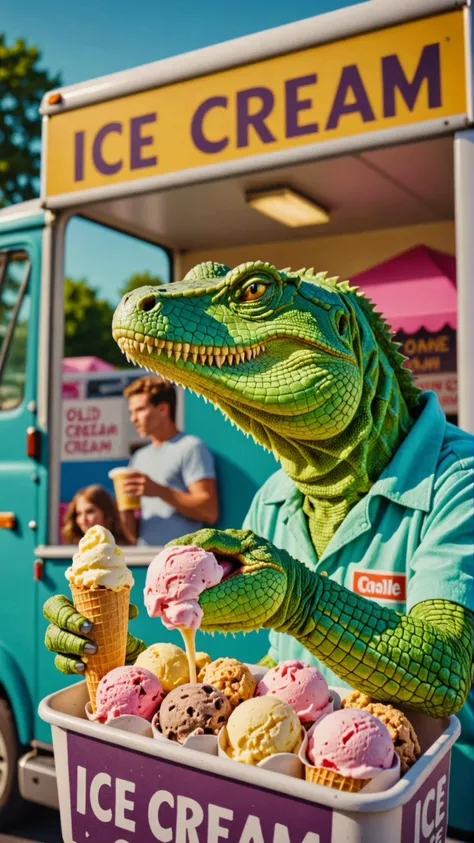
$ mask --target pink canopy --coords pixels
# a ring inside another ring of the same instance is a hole
[[[68,357],[63,359],[62,364],[62,373],[75,372],[73,373],[87,372],[110,371],[115,370],[114,366],[99,358],[94,356],[83,356],[79,357]]]
[[[416,333],[422,326],[431,332],[437,332],[447,324],[453,329],[457,329],[456,258],[450,255],[430,248],[423,245],[419,245],[369,269],[351,278],[351,283],[360,287],[375,303],[395,332],[401,330],[408,334]]]

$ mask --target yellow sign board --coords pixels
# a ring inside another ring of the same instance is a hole
[[[269,153],[466,113],[465,60],[463,14],[461,10],[326,44],[51,116],[48,123],[46,195],[60,195]]]

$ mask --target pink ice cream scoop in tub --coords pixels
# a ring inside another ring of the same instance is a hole
[[[257,696],[273,695],[292,706],[296,712],[302,724],[307,725],[314,722],[323,715],[333,710],[333,702],[327,682],[319,670],[298,660],[287,660],[267,672],[257,687]]]
[[[219,583],[225,574],[224,566],[219,565],[214,554],[192,545],[190,546],[171,546],[164,549],[153,559],[148,568],[144,593],[145,606],[150,617],[161,617],[166,628],[171,629],[178,627],[197,629],[200,625],[203,613],[198,601],[201,592]]]
[[[108,723],[114,718],[124,715],[134,715],[150,721],[157,710],[164,696],[162,684],[158,678],[147,669],[135,666],[124,666],[113,669],[106,674],[99,683],[96,700],[96,712],[93,718],[103,723]]]
[[[383,771],[390,769],[394,761],[394,751],[392,739],[385,724],[367,711],[358,709],[342,709],[320,719],[309,733],[307,755],[314,768],[329,770],[348,778],[368,780],[373,778]]]

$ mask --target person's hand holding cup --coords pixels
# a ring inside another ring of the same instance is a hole
[[[113,480],[114,488],[118,511],[136,510],[140,508],[140,497],[143,492],[139,494],[135,484],[129,482],[138,473],[127,467],[118,467],[111,470],[107,475]]]

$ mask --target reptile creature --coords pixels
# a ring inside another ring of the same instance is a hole
[[[314,270],[278,271],[268,263],[248,262],[233,269],[209,261],[193,268],[182,281],[158,287],[144,287],[126,295],[114,314],[113,335],[128,359],[195,391],[215,404],[232,422],[275,455],[298,491],[315,553],[319,559],[353,510],[368,494],[416,423],[422,408],[421,396],[382,316],[358,289]],[[234,562],[232,574],[201,596],[204,630],[243,631],[265,627],[288,634],[344,681],[379,700],[400,703],[434,716],[445,716],[461,709],[470,692],[474,618],[468,609],[454,601],[436,598],[419,601],[406,615],[350,591],[330,577],[317,572],[250,530],[206,530],[184,537],[173,543],[195,543]],[[74,672],[86,641],[77,636],[83,619],[72,613],[72,622],[59,624],[57,598],[51,598],[45,612],[52,623],[47,632],[47,646],[63,655],[56,657],[59,669]]]

